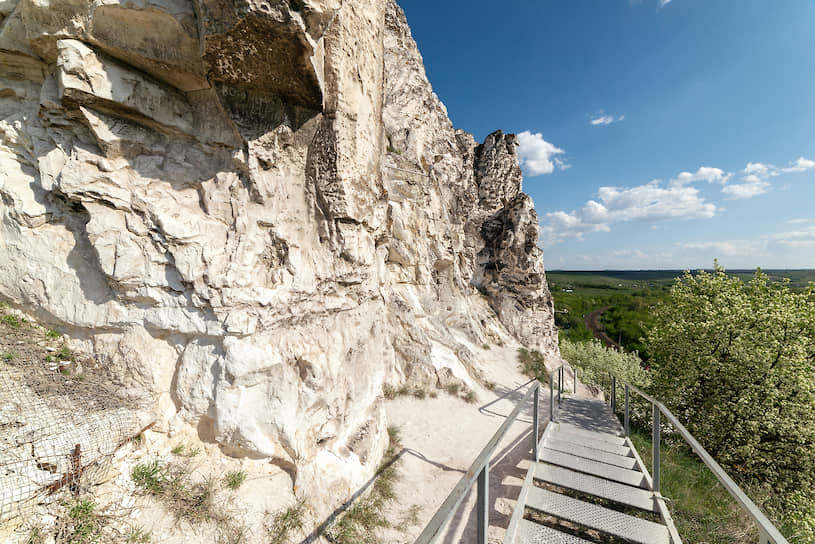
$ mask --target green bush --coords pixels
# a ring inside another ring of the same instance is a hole
[[[616,376],[620,385],[624,382],[641,387],[649,384],[649,377],[647,372],[643,370],[640,358],[634,353],[616,350],[607,348],[598,340],[575,342],[561,337],[559,344],[562,357],[578,369],[578,381],[582,383],[607,388],[609,383],[609,373]]]
[[[802,293],[794,293],[787,282],[772,282],[759,269],[748,283],[730,276],[716,263],[714,272],[685,273],[672,288],[669,302],[658,305],[654,313],[655,325],[647,333],[647,345],[654,371],[651,391],[664,402],[713,456],[738,480],[754,489],[761,489],[765,507],[778,516],[793,519],[797,529],[806,532],[804,540],[815,543],[815,409],[815,290],[812,285]]]

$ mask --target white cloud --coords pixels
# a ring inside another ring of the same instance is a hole
[[[659,0],[659,7],[661,8],[663,7],[672,1],[673,0]]]
[[[695,187],[677,186],[662,187],[658,179],[647,184],[630,188],[602,187],[597,191],[598,200],[590,200],[579,210],[570,212],[560,211],[546,214],[547,222],[541,229],[541,239],[544,247],[554,245],[568,238],[582,239],[585,234],[591,232],[609,232],[611,224],[619,222],[636,221],[651,223],[672,220],[682,220],[714,217],[716,209],[714,204],[704,202]]]
[[[810,220],[806,218],[799,218],[795,219],[791,219],[787,221],[786,222],[786,223],[791,224],[801,224],[808,223]]]
[[[799,157],[790,167],[781,169],[781,171],[786,173],[799,172],[803,172],[813,168],[815,168],[815,161],[801,157]]]
[[[772,239],[778,243],[789,248],[815,248],[815,225],[802,229],[802,230],[778,233],[772,235]]]
[[[728,199],[742,199],[751,198],[768,192],[772,185],[768,180],[784,173],[799,173],[815,168],[815,161],[800,157],[790,165],[790,167],[778,169],[774,164],[755,162],[748,162],[743,170],[742,183],[727,185],[721,189]]]
[[[706,181],[709,183],[716,183],[725,184],[733,175],[718,168],[702,166],[695,173],[687,172],[682,172],[675,178],[670,181],[671,186],[676,187],[681,187],[697,181]]]
[[[768,192],[770,187],[770,183],[752,175],[745,178],[745,183],[727,185],[722,188],[722,192],[726,195],[728,199],[742,199],[751,198]]]
[[[742,183],[730,184],[722,188],[722,193],[729,199],[745,199],[754,197],[768,192],[771,186],[768,179],[779,175],[775,166],[771,164],[748,162],[746,166],[742,171]]]
[[[744,174],[750,175],[754,175],[760,177],[768,177],[775,168],[775,166],[771,164],[757,163],[748,162],[748,163],[743,171]]]
[[[541,133],[532,133],[528,130],[518,134],[519,143],[518,152],[519,161],[520,165],[529,176],[534,176],[552,173],[556,166],[563,170],[571,167],[555,156],[566,152],[563,150],[544,140]]]
[[[623,121],[626,116],[622,115],[616,117],[612,115],[602,115],[602,111],[598,117],[595,117],[590,120],[590,124],[594,126],[602,126],[609,125],[613,123]]]
[[[713,241],[686,243],[681,246],[686,249],[705,251],[714,251],[714,256],[730,256],[761,255],[766,254],[767,246],[766,240],[731,240],[729,241]]]

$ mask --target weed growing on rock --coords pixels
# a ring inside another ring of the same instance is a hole
[[[49,338],[58,338],[62,336],[63,335],[59,332],[55,330],[51,329],[46,332],[46,337]]]
[[[419,522],[419,516],[423,509],[423,506],[419,504],[414,504],[402,516],[398,524],[393,527],[400,532],[406,532],[409,527],[417,525]]]
[[[474,391],[470,390],[468,390],[463,396],[462,398],[468,403],[472,404],[476,402],[477,402],[477,396]]]
[[[125,534],[125,542],[128,544],[146,544],[151,541],[152,535],[150,531],[146,531],[144,528],[137,526],[130,526]]]
[[[265,528],[271,539],[269,544],[285,544],[290,541],[290,534],[301,529],[304,525],[305,505],[305,501],[298,501],[294,506],[279,511],[268,517],[265,523]]]
[[[198,480],[194,479],[188,461],[168,462],[156,460],[151,462],[137,464],[130,475],[137,487],[160,502],[179,520],[183,520],[193,524],[207,522],[214,523],[218,530],[218,542],[226,544],[238,544],[247,540],[247,529],[236,521],[227,504],[219,498],[218,492],[220,479],[211,476]]]
[[[196,457],[200,452],[200,448],[196,447],[188,448],[185,444],[181,443],[172,448],[171,453],[175,455],[186,457]]]
[[[4,316],[0,317],[0,322],[9,326],[16,328],[20,328],[24,321],[14,315],[9,314]]]
[[[540,382],[544,384],[548,383],[548,372],[545,363],[545,359],[542,353],[536,350],[528,350],[524,348],[518,348],[518,359],[522,366],[523,373],[531,377],[537,378]]]
[[[0,356],[4,361],[8,362],[13,360],[19,357],[19,353],[14,350],[4,351]]]
[[[229,471],[223,478],[223,482],[225,487],[229,489],[234,491],[240,488],[245,481],[247,475],[245,471]]]
[[[67,346],[63,346],[57,353],[57,357],[62,360],[66,360],[71,361],[74,359],[74,354]]]
[[[55,541],[59,543],[74,544],[95,544],[100,542],[102,523],[96,512],[96,503],[89,499],[82,499],[78,498],[73,501],[64,504],[68,514],[60,519]]]

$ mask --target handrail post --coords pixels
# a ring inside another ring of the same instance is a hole
[[[488,486],[489,478],[489,460],[487,460],[478,477],[477,486],[477,544],[487,544],[488,514],[489,516],[488,499],[488,494],[489,490]]]
[[[629,422],[630,418],[629,405],[629,388],[628,384],[625,384],[624,389],[624,396],[625,394],[624,402],[624,420],[625,436],[630,436],[630,429]]]
[[[558,376],[558,406],[560,405],[561,401],[562,388],[563,376],[563,368],[562,365],[559,369]]]
[[[534,459],[537,463],[538,457],[538,440],[539,418],[539,401],[540,385],[538,381],[535,387],[533,405],[534,403],[533,422],[533,453]]]
[[[652,471],[654,492],[659,493],[660,489],[660,412],[659,408],[656,404],[652,403],[652,411],[653,415],[652,420]]]
[[[553,422],[555,421],[555,415],[554,394],[554,390],[553,386],[554,382],[554,373],[549,375],[550,397],[550,421]]]
[[[611,405],[612,413],[616,415],[616,376],[612,376],[611,391]]]

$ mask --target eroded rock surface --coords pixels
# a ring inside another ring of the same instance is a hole
[[[65,330],[109,368],[115,380],[134,395],[149,395],[162,431],[189,424],[229,455],[267,458],[292,471],[298,488],[336,503],[368,478],[380,459],[386,439],[382,384],[465,385],[481,378],[476,345],[519,341],[555,356],[556,338],[532,201],[522,193],[514,136],[495,133],[479,146],[469,134],[455,130],[427,80],[420,55],[400,8],[392,1],[365,0],[243,1],[207,0],[5,0],[0,7],[0,297]]]

